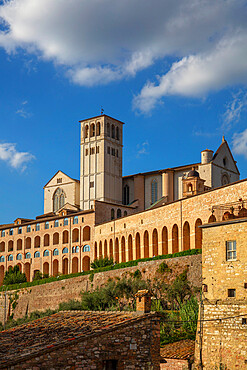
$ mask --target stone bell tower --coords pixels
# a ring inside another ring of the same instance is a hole
[[[121,204],[122,200],[122,144],[123,122],[117,120],[106,115],[100,115],[95,117],[80,121],[81,126],[80,165],[80,209],[85,210],[93,208],[94,200],[104,201]]]

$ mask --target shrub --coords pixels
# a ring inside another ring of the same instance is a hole
[[[9,285],[18,283],[22,283],[27,281],[25,273],[22,273],[20,270],[18,265],[17,265],[13,267],[15,268],[10,267],[9,271],[6,271],[5,274],[3,282],[4,285]]]

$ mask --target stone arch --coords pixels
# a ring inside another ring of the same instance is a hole
[[[104,257],[102,255],[102,241],[100,241],[99,244],[99,258],[100,258]]]
[[[49,246],[50,240],[49,242],[50,237],[49,234],[45,234],[44,239],[44,246]]]
[[[57,232],[53,234],[53,245],[55,245],[59,244],[59,233]]]
[[[162,255],[164,255],[168,254],[168,230],[166,226],[164,226],[162,230]]]
[[[13,240],[9,240],[8,243],[8,252],[14,251],[13,250]]]
[[[84,137],[87,138],[88,138],[88,136],[89,126],[87,125],[85,126]]]
[[[68,244],[69,240],[69,235],[68,230],[64,230],[62,236],[62,240],[63,244]]]
[[[5,271],[4,273],[4,267],[2,264],[0,267],[0,285],[4,284],[3,283]]]
[[[105,240],[104,243],[104,257],[107,257],[107,240]]]
[[[68,273],[68,258],[63,258],[62,263],[62,273],[63,275],[67,275]]]
[[[190,248],[190,226],[188,222],[189,221],[185,221],[183,227],[183,250],[186,251],[184,250],[189,250]]]
[[[156,227],[153,231],[152,236],[152,248],[153,248],[152,250],[153,256],[157,256],[158,254],[158,233]]]
[[[5,252],[5,243],[3,240],[0,244],[0,252]]]
[[[85,226],[83,229],[83,241],[89,241],[90,239],[90,228],[89,226]]]
[[[122,236],[121,241],[121,262],[126,262],[126,253],[125,242],[125,238],[126,237]]]
[[[97,259],[97,242],[95,242],[94,247],[94,259]]]
[[[24,272],[26,276],[28,282],[30,282],[30,272],[31,268],[30,267],[30,263],[28,262],[27,261],[24,265]]]
[[[43,264],[43,274],[45,274],[49,275],[49,264],[50,263],[46,262],[44,263]]]
[[[149,258],[149,235],[147,229],[144,233],[144,258]]]
[[[179,251],[178,234],[179,236],[178,232],[178,228],[177,224],[174,224],[172,230],[172,253],[175,253]]]
[[[78,261],[79,261],[77,257],[74,257],[72,260],[72,273],[77,273],[79,271],[78,268],[79,264]]]
[[[79,230],[78,228],[74,228],[72,232],[72,240],[73,244],[75,242],[79,242]]]
[[[128,260],[131,261],[133,260],[133,247],[132,236],[131,233],[128,237]]]
[[[113,258],[113,241],[114,240],[110,239],[109,246],[109,252],[110,258]]]
[[[114,252],[115,258],[115,262],[118,263],[119,263],[119,242],[118,238],[116,238],[115,243],[115,254]]]
[[[234,214],[229,212],[230,211],[226,211],[223,216],[222,218],[223,222],[225,220],[234,219],[235,218]]]
[[[53,262],[53,276],[57,276],[59,273],[59,263],[57,259],[54,259]]]
[[[243,207],[243,208],[240,209],[238,213],[238,216],[242,218],[243,217],[247,217],[247,209]]]
[[[202,225],[202,220],[199,218],[198,218],[195,223],[195,248],[197,248],[201,249],[202,247],[202,229],[198,227]]]
[[[22,239],[18,239],[17,242],[17,250],[22,250]]]
[[[22,265],[23,264],[19,263],[16,265],[19,267],[19,271],[22,272]]]
[[[215,215],[211,214],[208,220],[208,223],[216,222],[216,218]]]
[[[31,249],[31,238],[29,237],[27,237],[25,241],[25,246],[26,244],[25,248],[27,249]]]
[[[34,246],[35,248],[39,248],[41,243],[40,236],[35,236],[34,241]]]
[[[83,271],[89,271],[90,269],[90,257],[88,256],[84,256],[82,261],[82,265]]]
[[[90,137],[94,137],[95,135],[95,125],[93,122],[90,126]]]
[[[96,135],[99,136],[100,134],[100,122],[97,122],[96,127]]]
[[[136,259],[140,259],[141,258],[141,254],[140,241],[140,235],[138,231],[136,234],[135,241],[136,255]]]

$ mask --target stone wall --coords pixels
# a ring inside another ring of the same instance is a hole
[[[39,285],[23,289],[18,292],[18,303],[14,312],[14,318],[16,319],[24,316],[27,312],[30,313],[37,310],[58,309],[59,303],[68,301],[71,299],[79,299],[81,291],[85,291],[103,286],[107,282],[109,278],[121,278],[127,273],[133,273],[138,269],[140,270],[144,279],[149,279],[153,280],[158,274],[157,270],[160,264],[164,261],[171,270],[171,272],[163,275],[166,282],[169,283],[173,281],[177,275],[186,270],[188,271],[187,275],[189,280],[194,286],[201,287],[201,255],[193,255],[191,256],[187,256],[174,258],[163,260],[158,260],[142,262],[139,262],[137,266],[103,272],[97,273],[94,276],[93,282],[90,282],[89,275],[81,276],[69,279],[53,282],[43,285]],[[0,298],[4,295],[1,293]],[[14,294],[14,292],[10,292],[9,293]]]
[[[166,362],[160,364],[160,369],[163,370],[189,370],[191,367],[188,361],[189,360],[175,359],[165,359]]]

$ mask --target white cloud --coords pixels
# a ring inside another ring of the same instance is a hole
[[[28,110],[24,107],[28,104],[28,101],[23,101],[21,104],[21,106],[18,110],[17,108],[16,114],[20,115],[23,118],[29,118],[31,115],[31,113],[27,111]]]
[[[148,154],[149,142],[147,141],[143,142],[142,144],[138,144],[137,147],[138,151],[137,149],[137,157],[141,157],[139,156]]]
[[[223,123],[222,128],[226,130],[229,130],[232,126],[233,125],[239,122],[241,114],[247,107],[247,92],[242,91],[238,91],[240,92],[233,94],[233,99],[227,104],[225,113],[223,115]]]
[[[18,53],[19,47],[29,54],[32,60],[34,52],[42,58],[64,66],[66,75],[75,83],[87,86],[110,83],[128,77],[134,76],[140,71],[169,56],[178,60],[165,75],[160,77],[157,84],[150,82],[145,85],[135,100],[135,106],[142,111],[150,111],[165,95],[197,96],[232,85],[246,83],[247,25],[246,21],[247,9],[245,0],[219,0],[215,1],[207,0],[152,0],[92,0],[88,1],[74,0],[6,0],[0,7],[0,19],[2,23],[0,34],[0,45],[9,53]]]
[[[35,158],[31,153],[25,152],[18,152],[16,149],[16,144],[12,143],[0,143],[0,160],[4,161],[9,165],[14,168],[17,169],[25,170],[26,166],[26,164],[30,161]]]
[[[247,157],[247,130],[246,128],[243,132],[239,133],[235,133],[233,136],[233,151],[234,153],[240,155],[244,155],[246,159]]]

